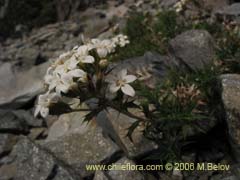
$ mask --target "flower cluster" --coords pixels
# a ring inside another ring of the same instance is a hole
[[[56,103],[66,97],[73,91],[75,92],[73,96],[71,93],[71,98],[79,98],[81,101],[81,96],[93,98],[100,95],[104,90],[103,97],[107,97],[104,94],[105,92],[115,93],[120,90],[125,94],[129,96],[134,96],[135,92],[133,88],[128,84],[136,80],[136,77],[132,75],[127,75],[127,70],[125,69],[121,71],[115,76],[108,74],[109,70],[108,66],[109,62],[108,61],[107,56],[115,52],[116,47],[123,47],[129,43],[128,37],[121,34],[111,39],[99,40],[101,39],[92,39],[87,43],[83,45],[74,47],[73,49],[59,56],[52,64],[48,69],[44,79],[46,85],[47,91],[46,93],[38,97],[38,103],[35,112],[36,117],[39,113],[42,117],[46,117],[49,113],[49,108],[52,103]],[[83,95],[82,92],[88,93]]]
[[[184,7],[187,3],[189,0],[181,0],[174,5],[175,11],[179,13],[179,12],[183,11]]]

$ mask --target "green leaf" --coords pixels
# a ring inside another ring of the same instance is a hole
[[[132,135],[134,131],[139,125],[139,123],[142,121],[138,120],[136,121],[128,128],[128,132],[126,136],[130,139],[131,142],[133,142]]]

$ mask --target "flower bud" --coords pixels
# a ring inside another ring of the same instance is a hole
[[[109,64],[108,63],[107,59],[102,59],[102,61],[101,59],[99,63],[100,67],[104,68],[105,67]]]

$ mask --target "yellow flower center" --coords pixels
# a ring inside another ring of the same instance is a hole
[[[125,83],[126,85],[126,80],[125,80],[120,79],[119,81],[118,79],[116,83],[118,87],[119,85],[120,87],[124,85]]]

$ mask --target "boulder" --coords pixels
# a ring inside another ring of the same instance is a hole
[[[179,66],[187,69],[194,70],[198,70],[205,67],[206,66],[212,64],[214,59],[215,53],[215,45],[214,41],[212,37],[207,31],[203,30],[189,30],[179,35],[170,41],[170,47],[169,49],[170,55]]]
[[[97,117],[97,122],[103,129],[118,145],[125,152],[126,156],[132,159],[147,155],[148,154],[156,150],[159,147],[154,142],[147,139],[143,136],[142,128],[140,127],[139,127],[133,132],[132,137],[133,141],[132,141],[126,136],[128,131],[128,129],[136,120],[118,112],[112,109],[110,109],[106,112],[107,111],[102,111]]]
[[[22,137],[15,146],[13,150],[10,155],[12,162],[8,166],[12,172],[12,176],[14,176],[14,179],[28,179],[41,180],[45,179],[64,180],[80,180],[82,179],[79,172],[74,171],[74,170],[67,166],[62,162],[57,159],[41,147],[27,138]],[[2,177],[10,174],[8,171],[0,171],[0,176]],[[5,165],[5,169],[7,168]]]
[[[37,66],[35,66],[29,70],[25,72],[14,72],[9,63],[4,63],[0,68],[0,76],[2,77],[6,77],[0,80],[0,89],[1,87],[0,96],[0,108],[6,109],[9,108],[13,109],[15,108],[19,108],[30,102],[34,98],[39,94],[44,91],[43,80],[43,78],[49,65],[49,63],[45,63],[41,65]]]
[[[111,140],[103,136],[102,129],[95,124],[93,119],[90,124],[83,123],[83,114],[79,113],[71,113],[60,116],[60,119],[54,123],[50,129],[48,138],[46,140],[42,145],[56,156],[67,164],[77,169],[81,172],[83,176],[88,176],[93,172],[85,170],[85,165],[92,164],[96,164],[107,163],[111,162],[119,156],[120,150]]]
[[[240,75],[234,74],[226,74],[219,77],[221,78],[222,90],[222,98],[226,113],[226,121],[228,126],[228,130],[230,142],[232,146],[232,149],[235,155],[237,160],[240,161],[240,110],[240,98],[237,97],[240,97]]]

